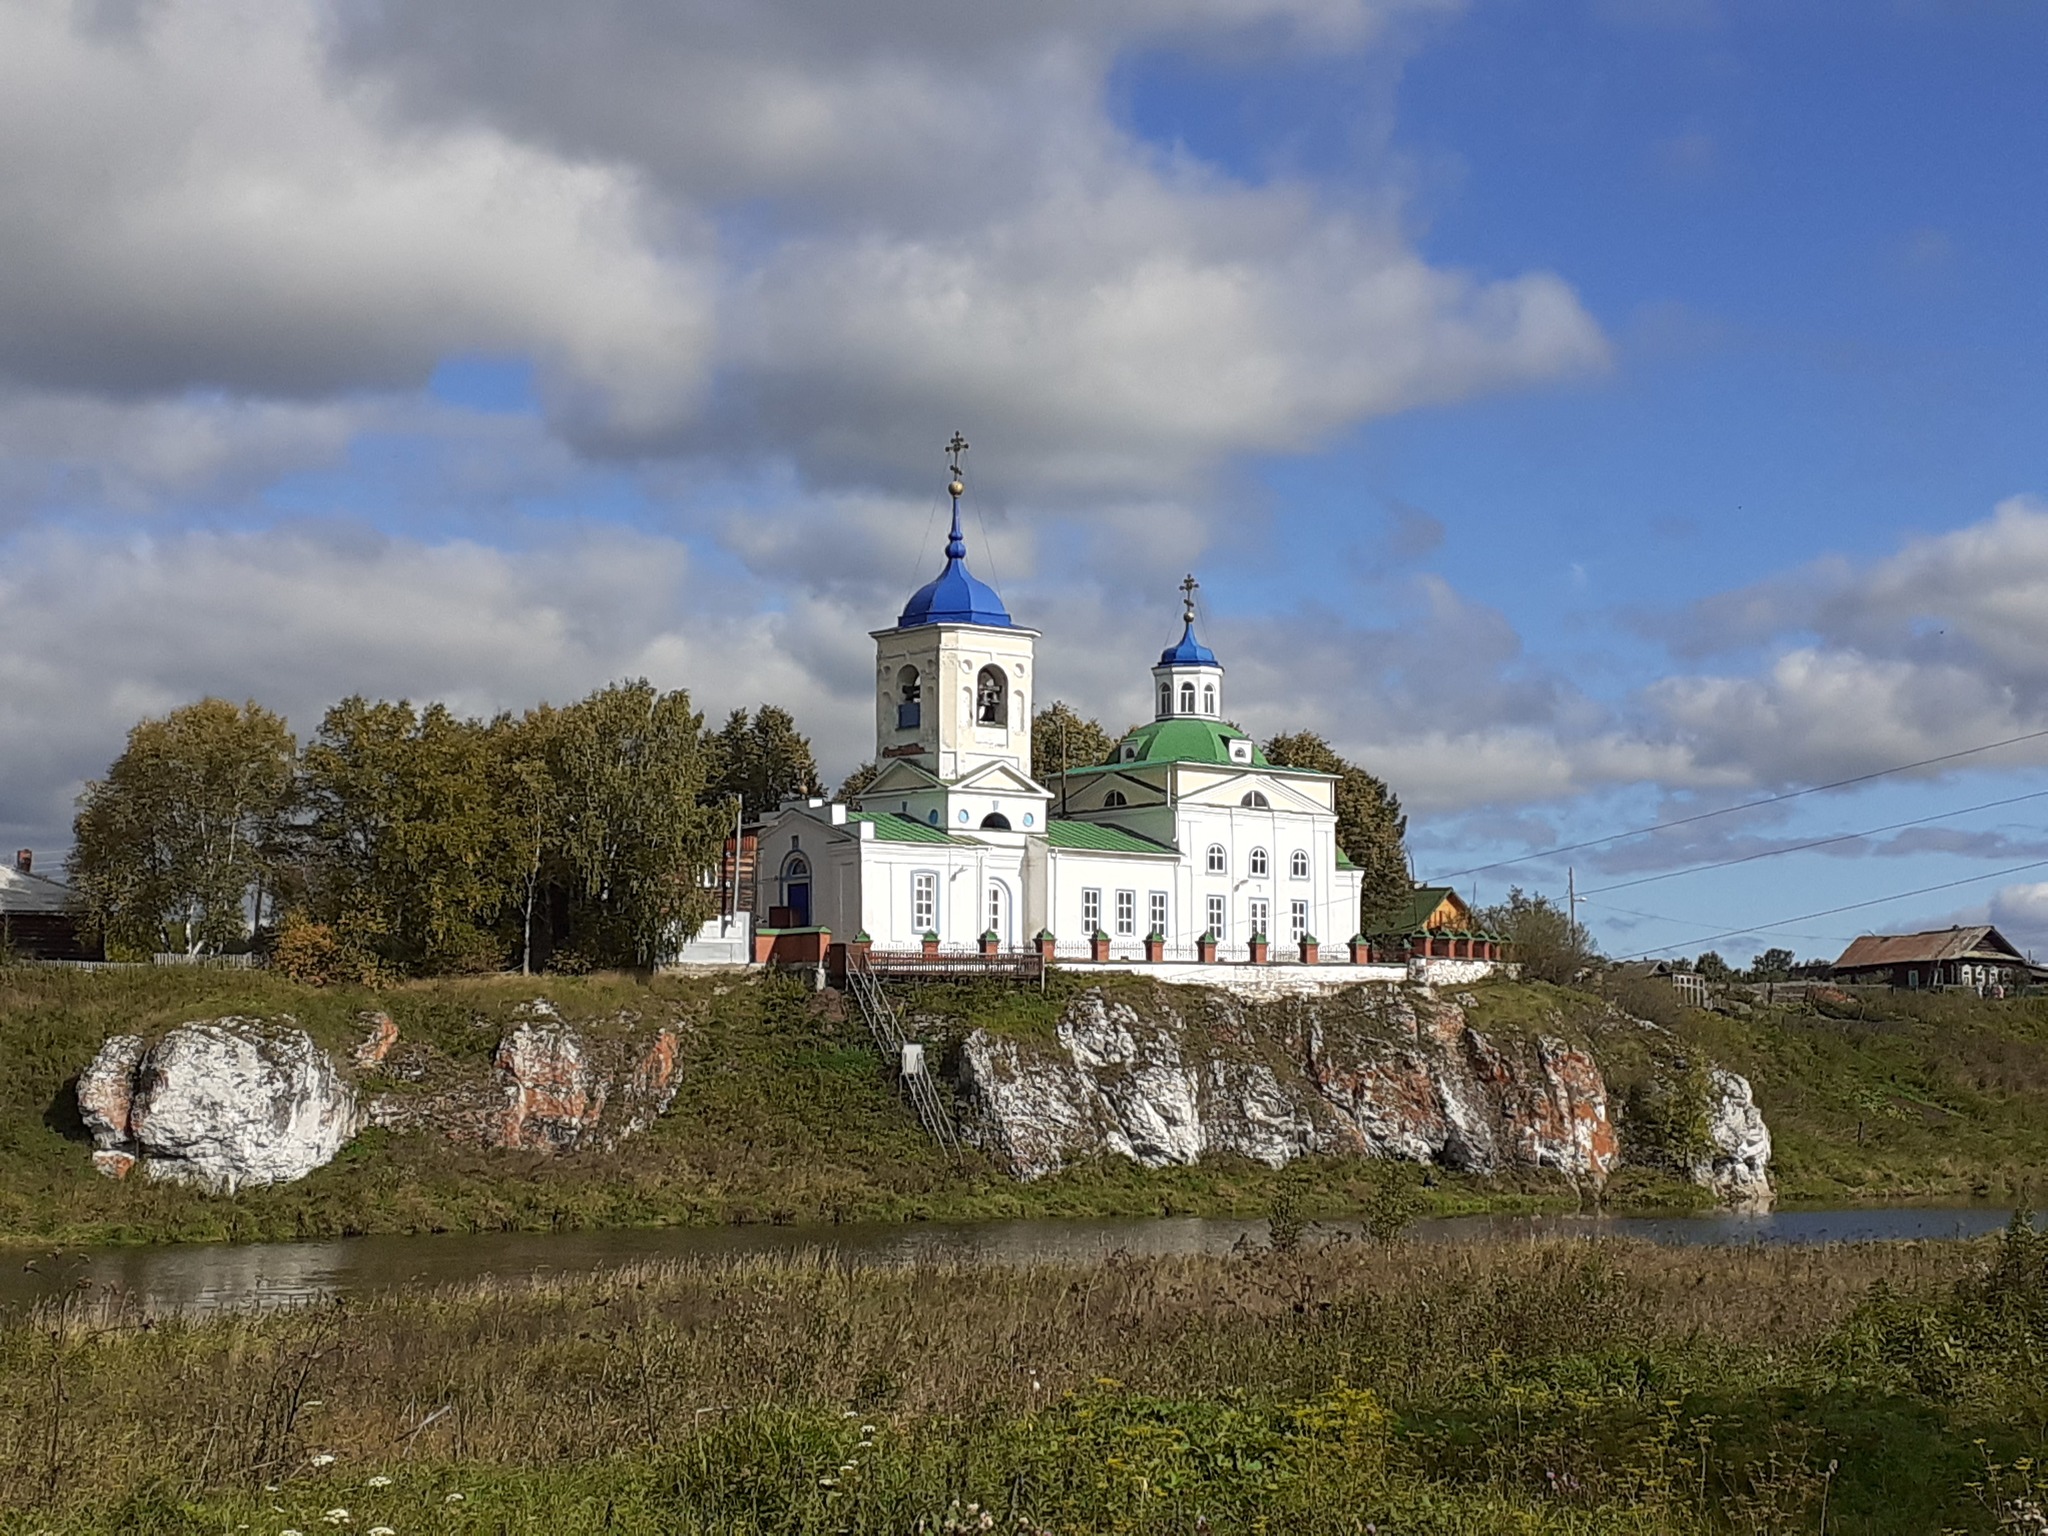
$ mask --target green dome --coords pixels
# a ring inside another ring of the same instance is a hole
[[[1232,765],[1230,745],[1238,741],[1251,746],[1251,765],[1263,767],[1271,766],[1256,744],[1234,725],[1203,719],[1183,717],[1160,720],[1131,732],[1114,750],[1107,763],[1120,766],[1178,761]]]

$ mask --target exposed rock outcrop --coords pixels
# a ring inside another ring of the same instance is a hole
[[[972,1111],[970,1130],[1028,1180],[1105,1151],[1152,1167],[1194,1163],[1208,1153],[1236,1153],[1277,1167],[1304,1154],[1343,1150],[1489,1173],[1509,1164],[1551,1168],[1598,1184],[1613,1170],[1620,1152],[1599,1067],[1587,1052],[1547,1037],[1528,1047],[1503,1047],[1470,1026],[1462,1009],[1422,995],[1381,1003],[1370,1022],[1315,999],[1299,1000],[1277,1023],[1256,1024],[1242,1008],[1200,1031],[1162,1002],[1147,1018],[1094,990],[1076,999],[1059,1020],[1055,1041],[1042,1045],[976,1030],[961,1052],[961,1086]]]
[[[361,1015],[360,1019],[366,1030],[365,1036],[353,1051],[353,1063],[359,1071],[371,1071],[381,1066],[401,1036],[398,1027],[388,1013],[377,1011]]]
[[[1768,1171],[1772,1153],[1771,1138],[1762,1113],[1755,1104],[1751,1084],[1741,1075],[1716,1067],[1708,1071],[1707,1133],[1711,1150],[1692,1170],[1695,1181],[1734,1203],[1752,1206],[1770,1204],[1774,1197]]]
[[[330,1161],[362,1123],[355,1094],[324,1052],[288,1019],[277,1023],[233,1017],[178,1026],[147,1047],[138,1036],[110,1038],[79,1080],[79,1109],[96,1142],[95,1167],[117,1179],[138,1166],[147,1178],[197,1184],[218,1192],[297,1179]]]

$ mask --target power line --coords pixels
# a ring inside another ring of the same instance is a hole
[[[1595,888],[1584,894],[1591,896],[1658,882],[1683,875],[1720,869],[1768,858],[1819,848],[1891,831],[1930,824],[1983,811],[2047,797],[2048,789],[1928,816],[1736,857],[1687,867]]]
[[[1792,924],[1835,915],[1934,892],[1951,889],[1989,879],[1995,879],[2048,866],[2048,858],[2002,869],[1807,913],[1768,923],[1748,925],[1674,944],[1638,951],[1630,958],[1641,958],[1729,938],[1769,932]]]
[[[1708,811],[1457,871],[1436,878],[1447,882],[1475,874],[1517,865],[1740,812],[1951,761],[2016,744],[2048,737],[2048,728],[1962,750]]]

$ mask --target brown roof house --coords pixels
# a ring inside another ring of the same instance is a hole
[[[1902,935],[1865,935],[1857,937],[1830,968],[1831,979],[1844,982],[1886,985],[1899,989],[1968,988],[1982,992],[1995,987],[2018,987],[2048,975],[2048,971],[2033,965],[1992,925],[1975,925]]]
[[[28,959],[88,960],[102,958],[101,945],[84,931],[69,887],[33,872],[33,851],[20,850],[11,866],[0,865],[0,952]]]

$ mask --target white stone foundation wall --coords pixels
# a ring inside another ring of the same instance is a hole
[[[1268,964],[1117,961],[1101,962],[1060,960],[1057,967],[1080,974],[1128,973],[1171,984],[1213,987],[1243,997],[1256,999],[1315,994],[1362,983],[1396,984],[1411,980],[1411,967],[1405,964]],[[1463,964],[1467,962],[1434,962],[1440,964]]]
[[[1419,984],[1436,986],[1470,984],[1506,970],[1501,962],[1486,960],[1456,959],[1437,957],[1424,958],[1418,957],[1409,961],[1404,969],[1405,978]]]

